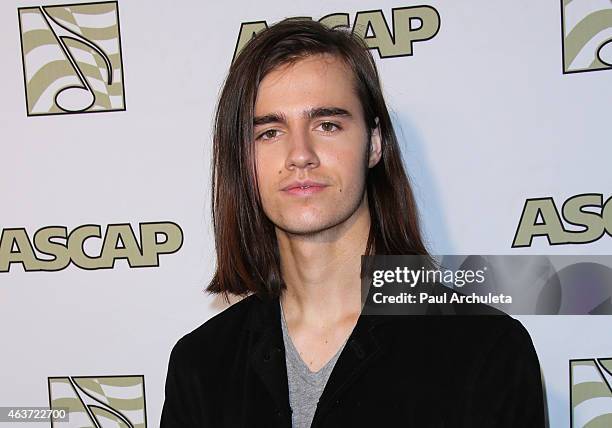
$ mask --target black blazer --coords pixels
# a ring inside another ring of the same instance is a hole
[[[545,426],[540,367],[530,336],[520,322],[506,315],[465,316],[366,316],[362,314],[339,357],[319,401],[311,427],[414,427],[418,428],[485,427],[539,428]],[[291,427],[291,414],[278,298],[266,299],[251,295],[216,315],[177,342],[170,354],[160,428],[189,427],[207,428],[228,427]]]

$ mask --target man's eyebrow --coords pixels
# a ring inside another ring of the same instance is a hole
[[[322,117],[337,116],[353,117],[352,115],[348,110],[338,107],[329,106],[331,107],[318,107],[307,110],[302,115],[312,120],[313,119]],[[281,113],[271,113],[262,116],[254,117],[253,124],[255,127],[272,123],[288,123],[285,115]]]
[[[341,116],[352,117],[352,114],[348,110],[338,107],[319,107],[311,109],[304,113],[308,118],[313,119],[321,117],[334,116]]]
[[[271,123],[287,123],[286,118],[284,114],[278,113],[272,113],[261,116],[255,117],[253,123],[254,127]]]

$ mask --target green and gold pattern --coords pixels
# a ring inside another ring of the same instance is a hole
[[[124,88],[117,2],[103,2],[50,6],[25,7],[18,10],[19,18],[27,111],[29,115],[42,115],[125,110]]]
[[[571,416],[571,428],[607,428],[612,427],[612,390],[611,386],[612,374],[612,358],[594,359],[570,360]]]
[[[612,68],[612,2],[605,0],[561,0],[562,4],[563,57],[563,69],[565,73],[601,70]]]
[[[114,426],[122,428],[146,428],[146,418],[144,380],[144,376],[122,376],[80,377],[52,377],[48,378],[50,405],[51,409],[68,408],[68,422],[52,422],[52,428],[68,427],[97,428],[104,426]]]

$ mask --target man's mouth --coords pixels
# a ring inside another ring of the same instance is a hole
[[[305,190],[311,188],[322,188],[327,186],[327,184],[311,180],[304,180],[300,181],[296,180],[287,185],[281,190],[288,191],[294,189],[298,189]]]
[[[285,190],[288,194],[299,196],[308,196],[319,192],[325,189],[326,185],[305,185],[301,186],[296,186],[290,187]]]

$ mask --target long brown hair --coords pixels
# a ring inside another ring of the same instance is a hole
[[[342,29],[332,29],[315,21],[304,19],[286,19],[275,24],[257,34],[241,51],[232,64],[218,101],[214,126],[212,168],[212,212],[217,258],[216,273],[207,288],[207,292],[239,295],[255,293],[265,297],[279,296],[285,285],[281,274],[279,252],[273,223],[268,219],[263,210],[256,182],[253,141],[253,127],[254,107],[259,84],[266,74],[277,67],[315,54],[331,54],[342,58],[353,72],[357,95],[361,102],[367,127],[370,133],[376,126],[377,117],[382,143],[382,158],[376,165],[368,170],[366,184],[371,223],[365,254],[394,254],[429,255],[421,237],[416,205],[407,174],[404,169],[397,140],[384,99],[376,66],[366,44],[360,37]]]

